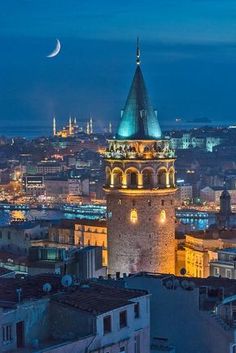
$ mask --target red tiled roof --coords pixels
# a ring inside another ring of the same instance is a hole
[[[44,275],[39,275],[31,277],[26,277],[25,279],[17,278],[0,278],[0,302],[3,301],[14,302],[15,304],[18,300],[17,289],[22,289],[21,296],[21,300],[28,299],[40,298],[48,294],[43,291],[43,285],[46,283],[50,283],[52,287],[50,293],[54,293],[62,289],[60,276],[58,276],[47,274],[42,274]]]
[[[81,286],[73,292],[69,293],[65,293],[58,296],[55,300],[60,303],[75,307],[80,310],[88,312],[96,315],[111,311],[111,310],[125,306],[131,303],[131,299],[146,295],[148,294],[147,291],[141,290],[131,290],[123,288],[116,288],[112,286],[106,285],[102,285],[94,282],[90,282],[86,287]]]

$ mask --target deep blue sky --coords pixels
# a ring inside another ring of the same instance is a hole
[[[124,104],[135,68],[135,45],[137,35],[141,37],[142,68],[153,104],[157,108],[161,125],[173,123],[176,117],[181,117],[185,120],[207,117],[217,122],[236,122],[236,0],[113,0],[1,0],[0,5],[0,39],[1,43],[0,66],[0,135],[7,128],[28,125],[49,126],[54,112],[62,125],[69,114],[75,115],[84,121],[91,112],[98,126],[102,126],[110,120],[117,122],[120,116],[120,110]],[[46,55],[54,48],[56,38],[61,39],[62,47],[60,55],[53,59],[47,59]]]

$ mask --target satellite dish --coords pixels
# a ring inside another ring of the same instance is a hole
[[[73,281],[72,276],[70,275],[64,275],[61,280],[61,283],[63,287],[70,287],[72,285]]]
[[[49,293],[52,289],[52,287],[50,283],[46,283],[44,284],[43,285],[43,292]]]

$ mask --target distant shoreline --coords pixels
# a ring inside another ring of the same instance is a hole
[[[9,138],[13,138],[20,137],[28,139],[32,139],[40,137],[48,137],[52,136],[52,126],[37,126],[39,125],[31,126],[25,125],[10,127],[5,126],[0,126],[0,135]],[[176,123],[176,122],[165,123],[160,120],[160,123],[162,131],[177,130],[189,130],[195,128],[200,128],[208,126],[209,127],[227,127],[235,124],[231,122],[225,122],[224,124],[217,122],[209,122],[207,119],[204,123],[203,121],[196,122],[185,121]],[[97,133],[102,133],[104,132],[98,129]],[[96,124],[95,126],[95,132],[96,130]],[[114,130],[116,130],[115,127],[114,125]]]

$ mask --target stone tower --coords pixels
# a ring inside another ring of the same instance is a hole
[[[118,272],[122,274],[142,271],[166,273],[175,273],[175,186],[175,170],[174,166],[175,158],[174,153],[169,146],[169,141],[163,138],[157,117],[157,113],[153,108],[149,99],[140,65],[140,50],[137,44],[136,70],[124,109],[121,114],[121,119],[115,139],[107,141],[109,145],[105,153],[106,169],[106,184],[104,188],[107,199],[108,225],[108,271],[112,274]]]
[[[231,205],[231,197],[225,185],[220,197],[220,210],[218,214],[217,215],[217,224],[219,228],[229,228],[230,226],[230,219],[232,214]]]

